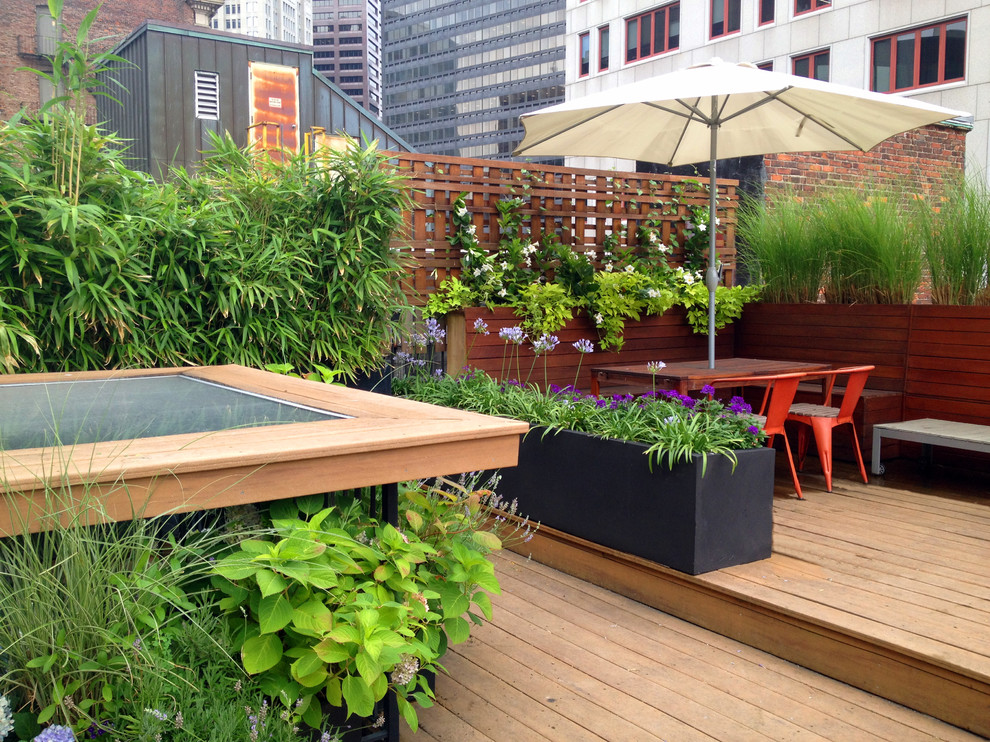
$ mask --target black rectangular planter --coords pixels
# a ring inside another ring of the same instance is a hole
[[[670,469],[659,463],[650,468],[643,444],[603,439],[571,431],[549,432],[535,427],[522,439],[518,466],[503,470],[498,492],[508,500],[517,499],[520,513],[549,527],[616,550],[639,556],[691,575],[768,558],[772,549],[772,513],[775,452],[769,448],[738,450],[735,470],[727,456],[708,455],[706,474],[702,475],[701,456]]]

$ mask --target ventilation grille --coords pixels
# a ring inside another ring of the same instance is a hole
[[[219,73],[196,70],[195,75],[195,115],[197,119],[210,120],[219,120],[220,116],[219,105]]]

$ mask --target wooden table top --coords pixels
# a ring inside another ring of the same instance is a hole
[[[831,364],[812,361],[793,361],[745,358],[716,359],[714,370],[709,368],[707,360],[670,363],[660,370],[652,370],[647,363],[591,367],[591,393],[597,395],[600,391],[600,381],[608,380],[655,384],[658,388],[675,389],[682,394],[700,389],[706,385],[717,386],[719,378],[730,378],[788,373],[809,373],[831,369]]]

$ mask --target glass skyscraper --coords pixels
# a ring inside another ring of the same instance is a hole
[[[384,122],[418,152],[480,158],[508,159],[524,135],[519,115],[564,101],[565,32],[565,1],[557,0],[383,0],[384,95]]]

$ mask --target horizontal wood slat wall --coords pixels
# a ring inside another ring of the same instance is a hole
[[[555,351],[535,359],[531,344],[526,342],[515,354],[516,346],[509,344],[498,334],[501,329],[518,325],[519,319],[510,308],[471,308],[455,315],[448,315],[448,373],[456,375],[466,366],[483,370],[496,379],[511,379],[564,386],[574,384],[587,392],[590,385],[590,367],[599,365],[641,363],[657,360],[667,363],[690,360],[701,360],[707,358],[707,336],[694,333],[687,322],[685,311],[680,308],[672,309],[660,316],[645,316],[641,321],[626,323],[625,342],[620,352],[607,352],[599,350],[597,330],[584,312],[580,312],[556,335],[560,342]],[[718,332],[716,339],[716,356],[731,357],[734,331],[731,325]],[[581,339],[588,339],[595,343],[595,352],[582,355],[572,344]],[[487,335],[475,331],[475,322],[478,318],[487,324]],[[602,394],[608,393],[608,387],[602,387]]]
[[[821,360],[837,365],[875,364],[877,368],[867,381],[867,389],[902,392],[899,420],[930,418],[990,425],[990,306],[950,306],[925,304],[885,306],[881,305],[779,304],[760,303],[748,305],[736,325],[735,355],[800,360]],[[945,452],[939,455],[944,459],[988,460],[983,456]],[[890,416],[889,400],[883,400],[884,409],[874,415]],[[869,441],[861,441],[867,451]],[[879,406],[880,401],[866,402]]]
[[[525,201],[521,211],[534,241],[550,233],[577,251],[600,250],[606,236],[625,224],[627,245],[636,245],[636,232],[641,223],[656,218],[665,244],[680,234],[690,207],[708,205],[707,187],[697,187],[697,179],[681,177],[559,167],[536,164],[392,152],[398,171],[408,176],[415,206],[407,216],[407,231],[395,239],[396,246],[405,249],[414,261],[406,288],[414,304],[422,305],[445,277],[460,274],[460,252],[448,245],[453,202],[464,192],[481,247],[493,253],[498,250],[499,238],[497,201],[518,196]],[[726,285],[732,285],[736,265],[735,234],[738,180],[719,180],[719,256],[723,263]],[[671,262],[680,263],[680,252],[675,252]]]

